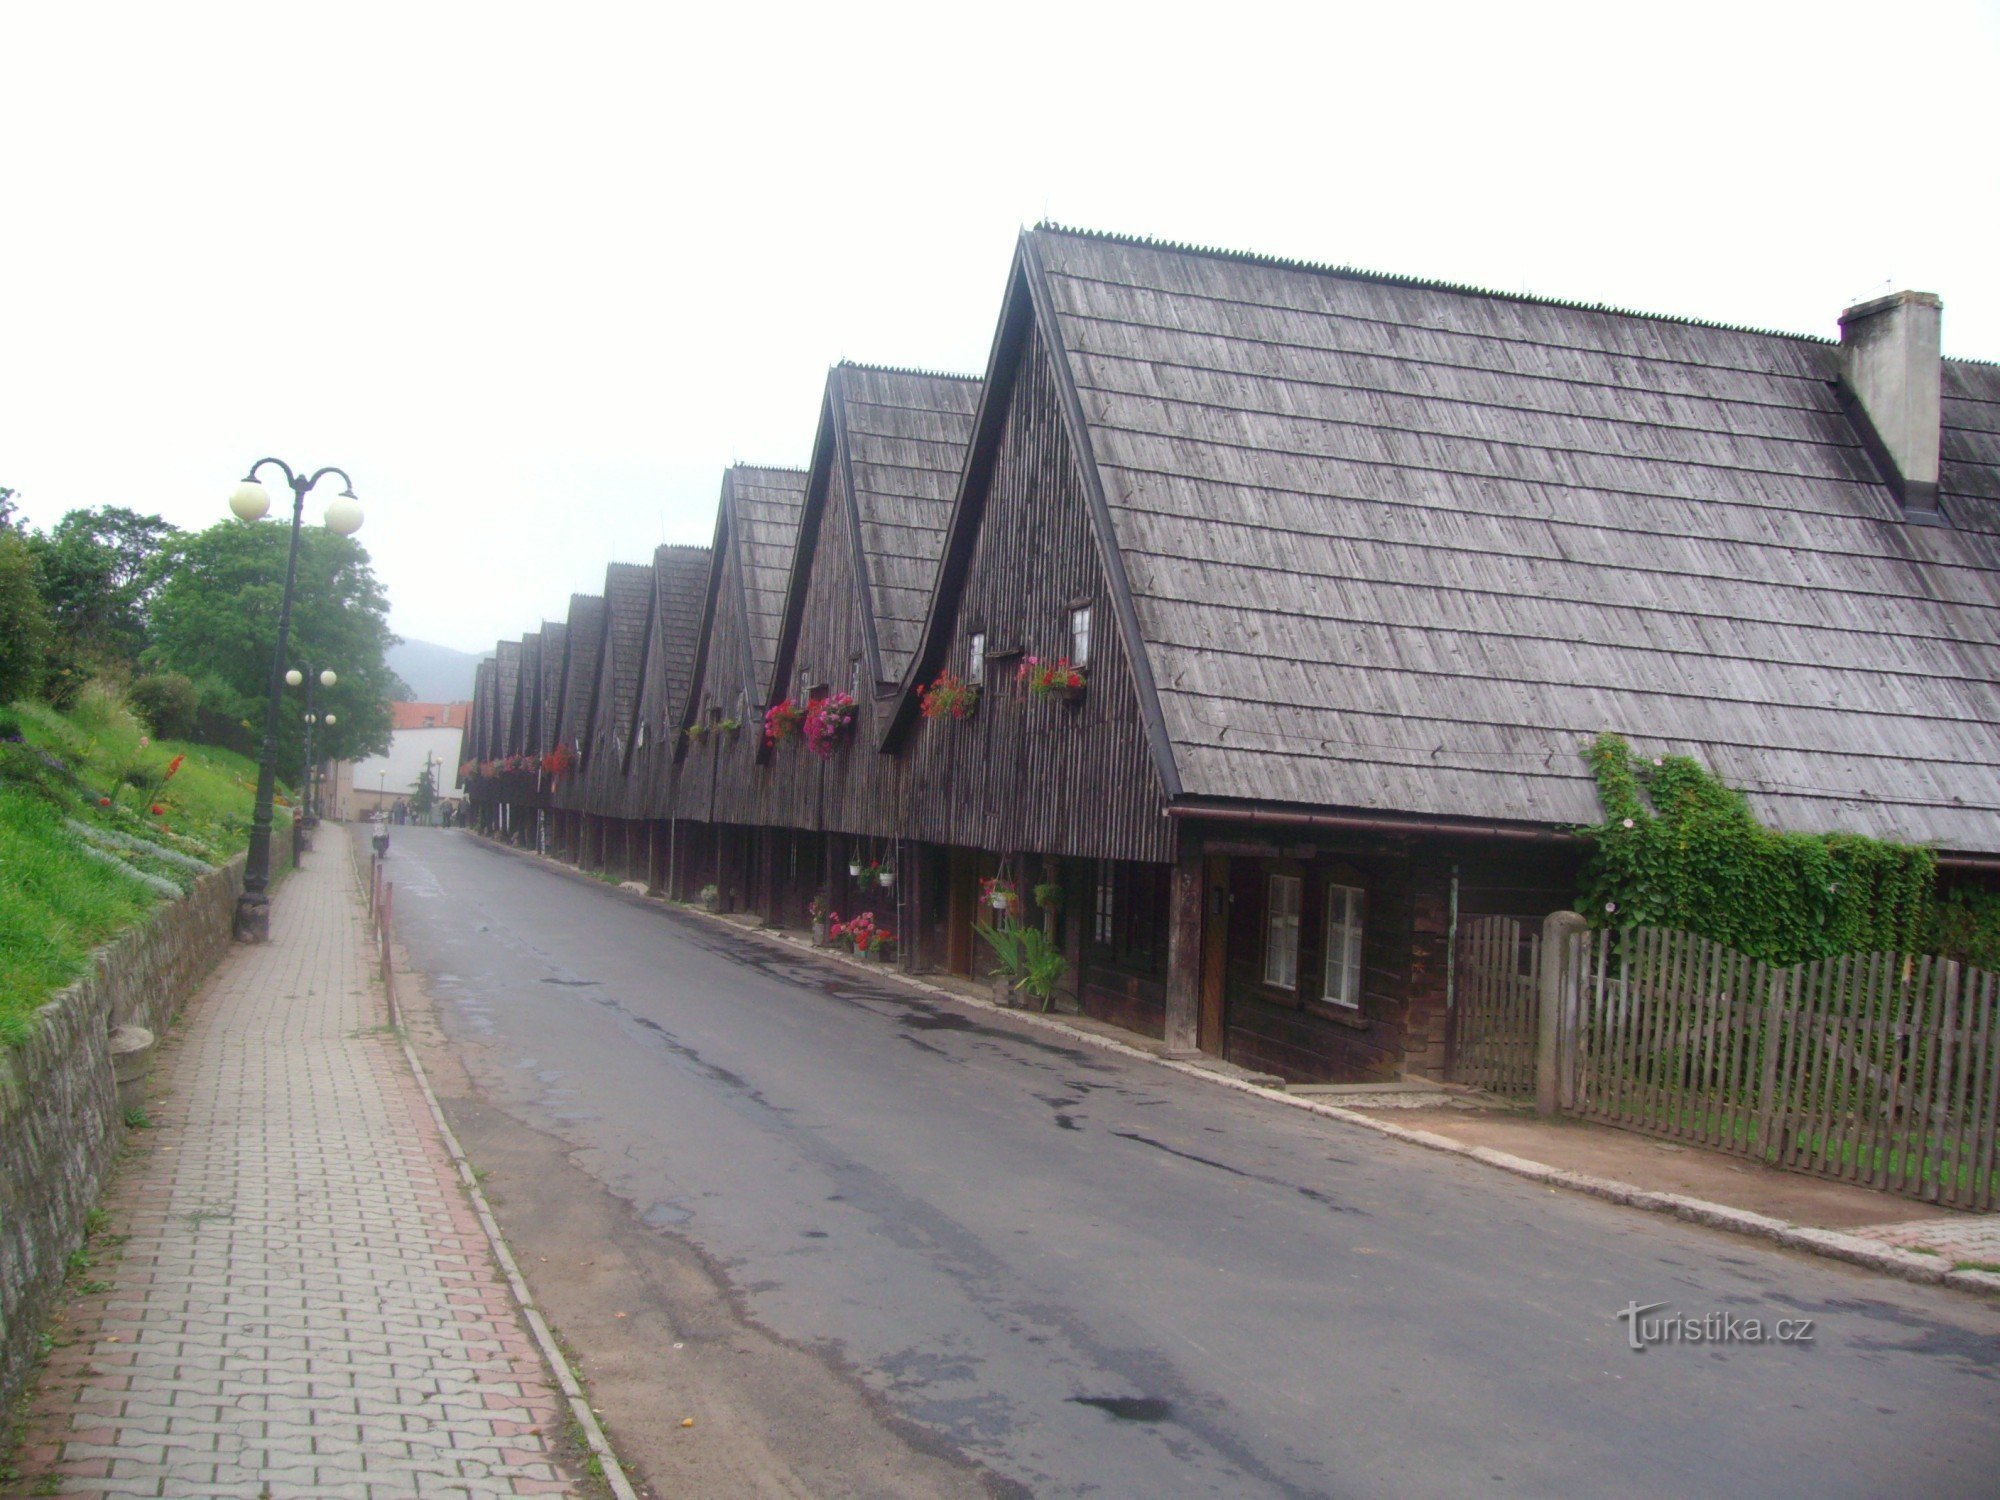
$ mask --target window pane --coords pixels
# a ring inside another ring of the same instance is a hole
[[[1360,1001],[1362,919],[1362,892],[1357,888],[1334,885],[1326,889],[1326,924],[1324,940],[1325,965],[1323,993],[1327,1001],[1357,1007]]]
[[[1265,983],[1288,989],[1296,989],[1301,881],[1296,877],[1273,875],[1268,881],[1266,949],[1264,975]]]
[[[1071,629],[1071,641],[1070,660],[1076,667],[1086,667],[1090,662],[1092,611],[1088,606],[1072,610],[1070,619]]]
[[[967,675],[967,682],[978,683],[983,682],[986,636],[983,632],[971,635]]]

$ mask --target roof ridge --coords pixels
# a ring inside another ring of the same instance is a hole
[[[743,470],[763,472],[791,474],[803,476],[808,472],[806,468],[799,466],[768,464],[733,461],[728,467],[728,472]]]
[[[977,383],[984,379],[984,375],[930,369],[921,367],[891,365],[843,359],[837,362],[835,369],[850,369],[896,375]]]
[[[1579,301],[1373,270],[1346,264],[1336,264],[1075,227],[1047,220],[1035,224],[1033,232],[1058,234],[1115,244],[1396,287],[1451,293],[1567,310],[1585,312],[1837,347],[1838,340],[1819,335],[1640,310],[1608,303]]]

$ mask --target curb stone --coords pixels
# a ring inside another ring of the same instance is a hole
[[[636,896],[626,887],[613,887],[557,859],[467,831],[473,838],[501,853],[531,861],[600,889],[616,889],[632,904],[671,908],[766,942],[802,949],[813,956],[859,969],[961,1005],[987,1010],[1095,1047],[1295,1109],[1347,1123],[1411,1145],[1473,1160],[1525,1179],[1710,1228],[1734,1232],[1920,1284],[1939,1285],[1976,1294],[2000,1294],[2000,1273],[1952,1269],[1949,1261],[1832,1230],[1816,1228],[1690,1196],[1654,1191],[1613,1179],[1569,1171],[1488,1147],[1472,1146],[1435,1133],[1392,1124],[1367,1114],[1230,1077],[1190,1063],[1175,1060],[1069,1024],[1055,1016],[999,1006],[876,964],[810,946],[773,929],[733,922],[726,916],[660,897]]]

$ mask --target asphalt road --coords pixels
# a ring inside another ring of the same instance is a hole
[[[2000,1309],[1964,1294],[1921,1288],[1542,1187],[1062,1039],[557,873],[454,832],[397,829],[391,856],[402,945],[430,981],[446,1036],[473,1053],[492,1106],[555,1138],[644,1225],[694,1246],[729,1279],[741,1318],[824,1359],[902,1418],[1013,1488],[1040,1496],[1523,1495],[1992,1496],[2000,1486]],[[1616,1311],[1636,1301],[1683,1314],[1814,1320],[1810,1344],[1679,1344],[1632,1352]]]

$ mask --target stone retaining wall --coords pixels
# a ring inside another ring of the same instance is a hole
[[[160,1034],[229,947],[234,903],[242,885],[244,858],[240,856],[198,881],[187,899],[157,906],[145,921],[97,951],[90,971],[40,1009],[33,1037],[19,1050],[0,1048],[0,1410],[11,1400],[33,1366],[37,1336],[60,1291],[68,1256],[83,1242],[85,1216],[98,1200],[117,1144],[120,1115],[107,1038],[114,1027],[133,1024]]]

